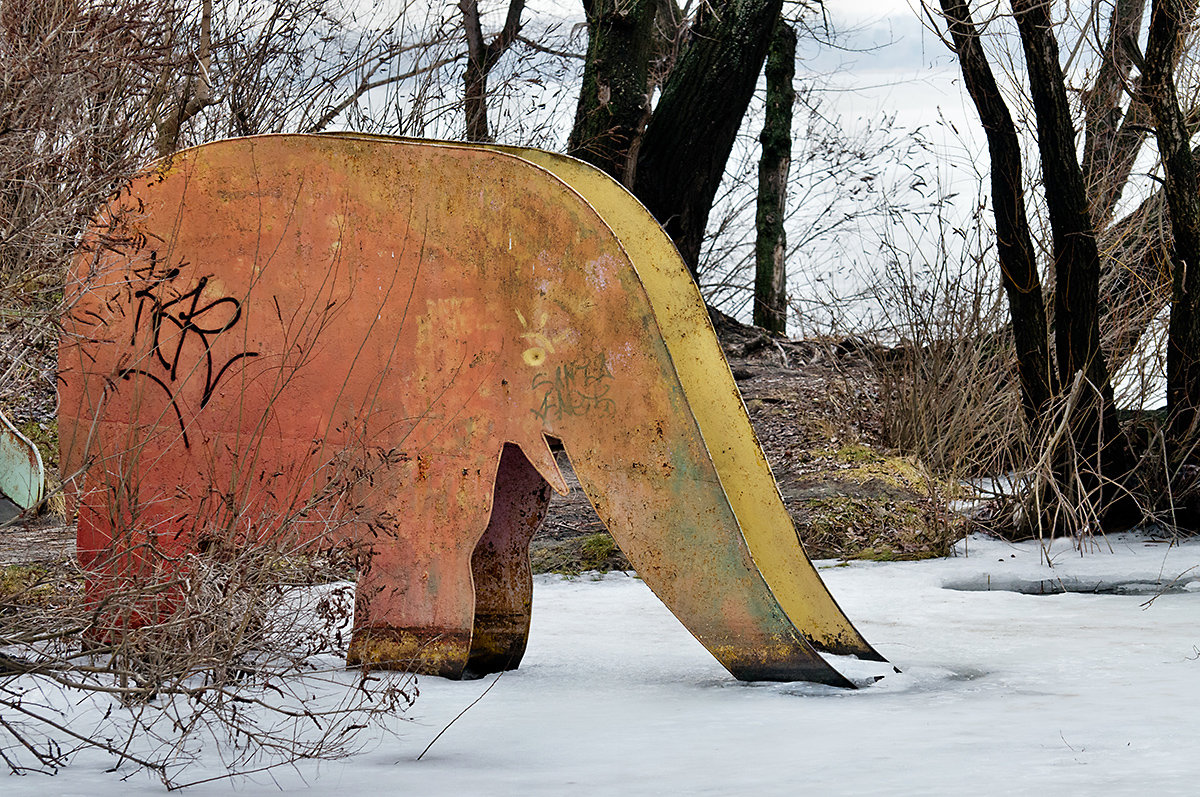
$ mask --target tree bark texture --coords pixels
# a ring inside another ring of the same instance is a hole
[[[1170,418],[1168,454],[1175,465],[1189,456],[1195,458],[1192,446],[1200,403],[1200,183],[1190,143],[1191,134],[1180,106],[1174,76],[1181,40],[1186,33],[1187,10],[1182,0],[1153,0],[1149,33],[1143,69],[1143,90],[1155,122],[1155,131],[1165,175],[1165,191],[1174,242],[1172,270],[1172,303],[1168,337],[1167,378],[1168,413]]]
[[[1144,93],[1139,86],[1140,80],[1130,75],[1130,52],[1135,46],[1145,5],[1144,0],[1117,0],[1110,18],[1109,31],[1095,84],[1083,93],[1085,112],[1085,140],[1083,168],[1091,196],[1093,219],[1098,227],[1105,225],[1112,217],[1150,128],[1151,116]],[[1189,28],[1195,17],[1199,0],[1182,0],[1183,26]],[[1120,105],[1124,95],[1131,95],[1123,114]],[[1177,64],[1179,51],[1175,55]]]
[[[1100,293],[1100,323],[1105,351],[1114,370],[1133,354],[1144,331],[1170,298],[1172,237],[1165,200],[1161,188],[1118,221],[1111,221],[1153,121],[1140,75],[1130,74],[1131,56],[1141,25],[1145,0],[1119,0],[1114,4],[1096,82],[1082,94],[1085,112],[1084,173],[1090,196],[1093,222],[1101,231],[1102,271]],[[1182,0],[1183,27],[1190,28],[1197,11],[1197,0]],[[1181,53],[1177,48],[1171,68],[1177,64]],[[1131,95],[1123,112],[1121,107],[1125,95]]]
[[[940,0],[968,91],[977,109],[987,138],[991,163],[991,193],[996,226],[998,257],[1008,302],[1017,355],[1023,407],[1030,430],[1038,430],[1050,399],[1058,390],[1050,356],[1045,305],[1024,201],[1020,145],[1015,125],[1000,92],[965,0]]]
[[[516,39],[520,31],[522,14],[525,0],[510,0],[504,27],[490,42],[484,42],[477,0],[459,0],[458,4],[462,14],[468,50],[468,62],[464,74],[464,109],[466,117],[466,137],[467,141],[489,142],[493,140],[489,128],[487,114],[487,76],[503,54]]]
[[[752,96],[783,0],[725,0],[712,3],[712,8],[697,21],[689,41],[673,67],[643,137],[637,158],[634,192],[671,236],[694,278],[697,274],[700,252],[709,213],[742,120]]]
[[[1077,371],[1081,371],[1099,389],[1107,389],[1109,382],[1106,365],[1099,348],[1098,315],[1099,255],[1087,201],[1085,187],[1074,144],[1075,135],[1057,46],[1044,0],[1011,0],[1025,55],[1036,121],[1048,215],[1050,220],[1057,282],[1056,303],[1056,345],[1061,383],[1068,385]]]
[[[784,227],[788,176],[791,162],[793,108],[795,100],[794,80],[797,39],[795,30],[781,17],[777,22],[768,51],[765,69],[766,79],[766,103],[764,125],[760,138],[761,149],[756,214],[756,266],[753,311],[753,323],[777,334],[786,334],[787,308],[786,277],[786,235]]]
[[[580,95],[573,127],[568,142],[568,153],[592,164],[627,186],[631,184],[634,164],[631,155],[634,143],[646,119],[649,106],[650,72],[655,52],[654,25],[658,0],[583,0],[589,38]]]

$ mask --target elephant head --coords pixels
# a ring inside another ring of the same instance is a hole
[[[269,136],[219,142],[183,152],[113,202],[78,259],[70,319],[60,353],[62,463],[78,495],[80,560],[111,578],[115,568],[154,569],[216,528],[254,539],[280,535],[313,540],[333,527],[363,551],[350,660],[459,676],[515,666],[523,650],[529,615],[528,543],[553,489],[567,490],[550,447],[560,441],[590,501],[642,578],[698,639],[738,678],[848,683],[813,647],[877,657],[837,608],[800,548],[698,298],[670,244],[632,197],[592,169],[541,153],[351,137]]]

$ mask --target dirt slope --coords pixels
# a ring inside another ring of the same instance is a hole
[[[837,341],[792,341],[768,335],[713,311],[713,321],[756,432],[810,556],[890,558],[940,555],[958,531],[946,511],[945,490],[914,461],[890,455],[883,449],[877,407],[877,381],[869,358],[871,347],[853,339]],[[560,464],[573,490],[567,497],[554,496],[547,519],[534,540],[535,569],[567,572],[628,567],[578,485],[566,457],[560,454]],[[42,354],[22,364],[27,387],[0,395],[0,408],[26,433],[37,438],[53,468],[55,410],[52,357]],[[74,531],[63,519],[51,516],[0,528],[0,564],[60,560],[73,555]]]

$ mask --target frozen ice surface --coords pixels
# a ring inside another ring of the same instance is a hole
[[[470,683],[420,678],[420,697],[395,734],[374,740],[363,754],[342,763],[306,763],[268,775],[195,787],[189,794],[259,793],[454,795],[564,795],[1028,794],[1193,795],[1200,786],[1200,541],[1172,547],[1132,537],[1110,537],[1082,556],[1064,541],[1051,546],[1049,567],[1039,546],[971,538],[966,556],[917,563],[819,563],[830,589],[867,638],[903,672],[871,663],[834,661],[857,680],[888,673],[879,683],[853,692],[806,684],[745,684],[734,681],[635,577],[616,574],[594,579],[538,578],[530,647],[520,670]],[[99,754],[85,754],[57,777],[4,777],[3,795],[85,794],[94,796],[162,793],[162,786],[147,775],[103,772],[112,763]],[[1163,594],[1023,593],[1004,588],[1035,582],[1126,584],[1172,584],[1179,588]],[[448,729],[420,762],[415,759],[437,734],[487,688],[492,690]]]

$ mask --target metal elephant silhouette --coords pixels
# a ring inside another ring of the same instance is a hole
[[[165,570],[217,532],[245,541],[285,534],[305,545],[335,535],[362,551],[348,661],[460,677],[517,667],[525,648],[533,596],[527,550],[553,490],[568,490],[551,449],[560,443],[603,522],[650,588],[733,675],[744,680],[807,680],[852,687],[818,650],[881,660],[840,611],[801,548],[697,293],[670,241],[635,199],[603,174],[579,162],[544,152],[353,136],[281,136],[225,140],[184,151],[134,183],[98,218],[76,262],[60,356],[62,468],[79,511],[78,550],[97,601],[125,574]]]

